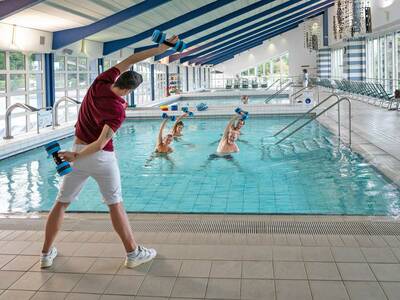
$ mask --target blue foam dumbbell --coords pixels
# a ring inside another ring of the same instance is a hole
[[[174,116],[170,116],[166,113],[163,113],[162,115],[162,119],[168,119],[168,117],[171,121],[175,121],[176,119],[176,117]]]
[[[56,166],[57,173],[61,176],[63,176],[69,173],[73,170],[71,166],[68,161],[63,161],[58,155],[58,153],[61,149],[59,144],[56,140],[45,145],[45,149],[49,156],[52,156]]]
[[[183,41],[179,40],[174,44],[171,43],[166,40],[166,34],[162,32],[159,30],[154,30],[153,34],[152,35],[152,41],[158,44],[164,43],[165,44],[171,47],[176,51],[178,52],[182,52],[187,47],[185,43]]]
[[[188,110],[190,109],[187,107],[182,107],[182,111],[185,113],[187,113],[189,117],[193,117],[194,115],[194,113]]]
[[[245,111],[238,107],[238,108],[235,109],[235,113],[236,113],[241,116],[242,121],[243,120],[245,120],[249,117],[249,113],[246,111]]]

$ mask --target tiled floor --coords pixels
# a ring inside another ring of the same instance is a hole
[[[400,299],[400,236],[317,235],[275,234],[214,234],[137,232],[137,238],[144,244],[155,247],[159,253],[157,259],[136,269],[126,269],[123,265],[124,251],[115,234],[109,230],[107,215],[99,215],[93,221],[93,231],[62,231],[56,242],[60,254],[52,268],[45,270],[39,268],[37,256],[44,236],[42,231],[3,230],[0,226],[0,299],[122,299],[148,300],[185,299],[321,299],[325,300],[350,299]],[[13,219],[15,225],[25,221]]]

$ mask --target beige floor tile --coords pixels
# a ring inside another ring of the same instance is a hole
[[[6,242],[3,246],[0,246],[0,254],[19,254],[27,247],[31,244],[31,242],[25,241],[8,241],[10,242]]]
[[[344,242],[343,241],[339,235],[327,235],[327,237],[331,246],[336,247],[340,247],[344,246]]]
[[[73,242],[57,242],[56,245],[58,252],[60,256],[74,256],[75,252],[79,249],[84,245],[83,243]]]
[[[393,248],[391,249],[394,254],[399,262],[400,262],[400,248]]]
[[[141,296],[137,296],[133,299],[136,300],[191,300],[193,299],[174,298],[158,297],[153,297]]]
[[[182,262],[182,264],[179,275],[181,277],[204,277],[208,278],[210,274],[211,266],[211,261],[197,260],[186,260]]]
[[[332,247],[331,250],[334,258],[336,262],[365,262],[365,259],[363,254],[359,248],[339,247]]]
[[[241,262],[239,261],[213,261],[212,264],[211,268],[210,277],[217,278],[241,278]]]
[[[36,292],[30,291],[20,291],[12,290],[8,290],[6,291],[0,295],[0,300],[27,300],[31,298],[35,293]]]
[[[54,267],[54,271],[56,272],[67,273],[85,273],[88,271],[95,261],[95,258],[84,257],[71,257],[63,263],[59,265],[55,265]]]
[[[272,246],[247,246],[242,252],[242,259],[245,260],[272,260]]]
[[[155,259],[157,260],[153,260],[153,262],[151,265],[148,273],[154,276],[170,276],[177,277],[179,273],[181,266],[182,262],[179,260],[159,259]]]
[[[48,268],[44,268],[44,269],[40,267],[40,263],[39,261],[35,264],[32,267],[29,271],[34,272],[56,272],[56,270],[70,259],[69,257],[58,257],[53,261],[53,265],[52,266]]]
[[[122,265],[124,261],[118,258],[97,258],[93,265],[90,268],[87,273],[100,274],[116,274]]]
[[[379,284],[380,283],[374,282],[362,282],[346,281],[345,284],[349,295],[351,299],[352,300],[384,300],[387,298],[386,297],[382,289]]]
[[[176,278],[170,277],[162,277],[147,275],[144,280],[139,290],[138,295],[143,296],[169,297],[172,291]]]
[[[306,262],[305,264],[307,275],[309,280],[341,280],[341,277],[335,263],[315,262]]]
[[[324,235],[314,235],[314,240],[316,241],[316,245],[322,247],[326,246],[329,247],[330,245],[328,238]]]
[[[276,299],[279,300],[312,300],[311,292],[308,281],[298,280],[275,280],[276,294]]]
[[[303,247],[301,248],[302,256],[304,261],[309,261],[328,262],[333,262],[334,260],[331,251],[329,247]]]
[[[345,287],[341,281],[310,281],[310,286],[312,295],[314,300],[350,300],[348,295]]]
[[[302,261],[301,247],[293,247],[279,246],[277,247],[273,247],[273,260],[276,261]]]
[[[384,291],[386,295],[389,300],[399,300],[400,298],[400,282],[382,282],[381,284]]]
[[[105,244],[102,246],[102,250],[99,256],[102,257],[121,258],[125,258],[126,256],[126,252],[122,244],[120,243],[116,243],[118,244]]]
[[[77,293],[70,293],[69,295],[68,293],[66,300],[96,300],[100,299],[101,295],[97,294],[93,294]]]
[[[397,239],[396,236],[382,236],[382,237],[385,241],[390,247],[395,247],[399,248],[400,246],[400,240]]]
[[[50,292],[37,292],[33,298],[30,299],[35,300],[62,300],[66,298],[67,294],[68,293]]]
[[[99,257],[102,252],[103,252],[105,244],[93,243],[82,243],[81,247],[76,250],[71,256],[80,257]]]
[[[70,292],[76,285],[79,282],[83,275],[82,274],[60,273],[56,273],[39,289],[42,291],[64,292]]]
[[[381,236],[370,236],[369,238],[372,242],[374,245],[374,247],[379,247],[381,248],[390,246],[386,243],[386,242],[384,238]]]
[[[365,257],[367,262],[372,263],[398,263],[397,259],[393,253],[390,248],[361,248],[362,251]]]
[[[0,271],[0,289],[6,289],[8,288],[15,282],[24,274],[23,272],[7,271]]]
[[[138,266],[134,268],[128,268],[124,266],[124,264],[121,265],[120,268],[117,273],[119,275],[133,275],[142,276],[147,274],[150,267],[153,261],[152,261],[145,263]]]
[[[178,297],[199,298],[204,298],[206,291],[208,279],[204,278],[177,278],[177,279],[173,288],[171,296],[174,297]]]
[[[30,255],[39,256],[42,250],[43,243],[41,242],[32,242],[31,244],[22,250],[20,254],[25,255]]]
[[[130,296],[114,295],[102,295],[100,299],[103,300],[133,300],[135,299],[134,296]]]
[[[24,271],[26,271],[30,269],[34,264],[38,262],[39,258],[38,256],[17,256],[15,258],[2,268],[2,270]]]
[[[240,299],[241,280],[237,279],[223,279],[209,278],[206,294],[206,298],[231,299]]]
[[[14,255],[0,255],[0,269],[11,261],[17,256]]]
[[[278,261],[274,261],[274,278],[279,279],[307,279],[307,277],[304,264],[303,262],[294,262]]]
[[[245,279],[241,281],[241,299],[257,300],[262,299],[275,299],[275,290],[274,281],[272,280]]]
[[[354,236],[358,243],[360,247],[374,247],[374,243],[372,242],[368,236],[363,236],[357,235],[355,236]]]
[[[10,288],[12,289],[19,290],[39,290],[42,285],[47,281],[48,281],[53,274],[44,272],[43,273],[39,272],[26,272],[23,276],[16,281]]]
[[[378,281],[400,281],[400,264],[370,264],[371,268],[373,271]]]
[[[273,263],[270,261],[243,261],[242,264],[242,278],[263,279],[272,279],[274,278],[273,269]]]
[[[142,276],[124,276],[116,275],[112,280],[108,286],[105,292],[107,294],[128,295],[136,295],[142,282],[143,282],[144,277]]]
[[[300,238],[302,246],[316,246],[316,242],[313,237],[312,235],[300,235]]]
[[[337,263],[337,266],[343,280],[358,281],[376,281],[375,277],[367,263]]]
[[[353,237],[355,236],[349,235],[341,235],[341,238],[343,242],[345,247],[349,247],[358,248],[359,246],[357,240]]]
[[[113,277],[112,275],[105,275],[85,274],[73,289],[74,294],[75,293],[104,293],[105,290],[111,281]]]

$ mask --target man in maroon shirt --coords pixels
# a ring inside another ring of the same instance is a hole
[[[57,250],[53,245],[55,238],[62,224],[65,211],[69,204],[75,200],[89,177],[93,177],[98,183],[104,202],[108,205],[113,226],[121,239],[127,253],[125,264],[128,268],[132,268],[153,259],[157,252],[153,249],[148,249],[136,243],[122,201],[121,185],[119,169],[116,157],[113,151],[112,137],[121,125],[125,118],[125,111],[127,104],[122,97],[128,95],[142,83],[142,76],[134,71],[128,71],[132,65],[148,58],[165,52],[169,47],[162,43],[159,47],[134,54],[98,76],[89,89],[82,103],[76,125],[75,138],[72,152],[66,151],[59,153],[61,159],[72,162],[74,171],[63,177],[56,201],[48,217],[46,228],[45,239],[40,260],[41,267],[45,268],[51,266],[57,254]],[[178,38],[174,36],[167,41],[173,44],[177,43]]]

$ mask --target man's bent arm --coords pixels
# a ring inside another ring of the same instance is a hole
[[[95,141],[85,146],[81,151],[77,152],[78,157],[76,158],[81,158],[102,150],[112,138],[114,135],[114,131],[108,125],[104,125],[103,129],[98,139]]]

